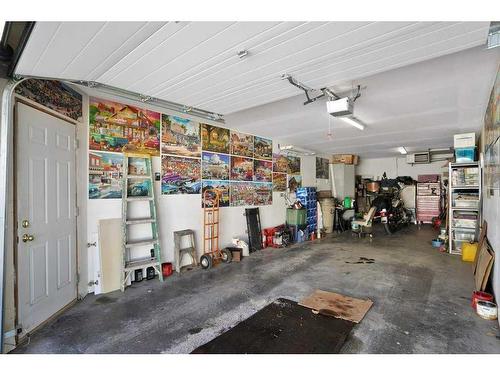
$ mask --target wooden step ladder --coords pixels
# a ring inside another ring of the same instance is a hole
[[[135,270],[153,267],[159,275],[159,280],[163,282],[163,277],[161,267],[161,252],[158,234],[157,218],[151,157],[149,155],[126,153],[124,155],[122,191],[122,219],[123,241],[123,254],[121,278],[121,288],[122,292],[131,280],[131,275]],[[134,240],[129,239],[129,227],[141,224],[151,224],[151,238],[146,239]],[[133,218],[129,216],[129,205],[133,202],[138,202],[137,205],[147,203],[149,207],[149,216]],[[154,256],[143,257],[135,259],[131,257],[131,249],[138,247],[144,247],[150,245],[154,251]],[[144,164],[144,168],[137,168],[134,164],[130,164],[131,159],[136,159],[136,162]]]

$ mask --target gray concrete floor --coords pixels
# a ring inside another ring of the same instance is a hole
[[[440,253],[429,244],[436,233],[426,226],[420,230],[413,226],[387,237],[378,227],[374,240],[353,238],[349,233],[283,249],[267,249],[253,254],[241,262],[222,265],[207,271],[195,270],[170,277],[162,284],[156,281],[145,281],[132,286],[123,293],[115,292],[105,295],[90,295],[33,334],[28,343],[16,348],[15,353],[187,353],[225,331],[279,297],[298,300],[317,289],[332,291],[359,298],[369,298],[375,303],[361,323],[356,325],[343,348],[343,353],[500,353],[498,322],[480,319],[469,306],[473,286],[471,264],[462,262],[459,257]],[[352,264],[361,257],[374,258],[373,264]]]

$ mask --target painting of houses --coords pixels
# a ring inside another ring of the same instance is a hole
[[[289,191],[291,192],[295,192],[297,188],[302,187],[302,176],[300,175],[289,175],[288,178],[288,183]]]
[[[201,164],[199,159],[162,155],[162,194],[168,195],[177,194],[200,194],[201,188]]]
[[[210,180],[229,180],[230,160],[229,154],[227,155],[209,152],[202,152],[202,178]]]
[[[319,179],[328,179],[329,177],[329,160],[325,158],[317,157],[316,158],[316,178]]]
[[[231,159],[231,172],[230,179],[238,181],[252,181],[254,177],[254,166],[253,159],[244,157],[232,156]]]
[[[127,152],[132,152],[156,156],[160,156],[160,114],[156,112],[143,109],[133,106],[91,97],[89,108],[89,149],[100,151]]]
[[[289,166],[288,165],[288,159],[286,155],[280,154],[273,154],[273,171],[275,172],[284,173],[288,173]]]
[[[147,166],[146,159],[138,157],[129,157],[128,160],[128,173],[129,175],[133,175],[144,176],[149,174],[148,168]]]
[[[254,204],[257,205],[271,205],[272,203],[272,183],[254,183],[255,192],[254,197]]]
[[[230,153],[233,155],[248,157],[253,157],[254,149],[254,138],[252,135],[236,132],[231,131],[230,136]]]
[[[161,145],[162,153],[182,156],[195,157],[201,157],[200,123],[180,117],[162,114],[162,128]]]
[[[122,199],[122,177],[123,155],[114,153],[94,152],[89,152],[89,199]]]
[[[263,182],[272,182],[272,161],[259,160],[255,159],[254,162],[254,181]]]
[[[229,129],[222,128],[206,124],[201,124],[202,149],[208,151],[229,154],[230,133]]]
[[[219,207],[228,207],[230,202],[229,199],[229,181],[215,181],[203,180],[202,183],[202,207],[205,207],[205,205],[211,206],[216,195],[215,193],[218,193],[219,201]]]
[[[273,191],[278,192],[282,192],[286,191],[287,185],[287,174],[283,173],[273,173]]]
[[[256,136],[254,138],[254,158],[261,159],[271,160],[272,158],[272,140]]]
[[[245,206],[254,205],[255,195],[255,184],[251,182],[231,182],[230,187],[230,206],[234,207],[237,206]]]
[[[299,158],[301,157],[288,155],[287,157],[288,161],[288,174],[300,174],[301,172],[301,159]]]

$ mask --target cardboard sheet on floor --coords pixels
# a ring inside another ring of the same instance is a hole
[[[484,291],[488,282],[494,259],[494,253],[491,249],[489,245],[487,240],[484,240],[479,252],[477,263],[476,271],[474,276],[475,280],[475,290]]]
[[[354,298],[331,292],[320,290],[316,290],[316,291],[299,302],[299,305],[310,308],[324,315],[328,315],[357,323],[361,321],[373,304],[373,303],[370,299],[365,300]]]
[[[122,258],[122,239],[123,235],[122,230],[122,219],[104,219],[99,221],[99,247],[101,278],[101,293],[106,293],[120,289],[121,280]]]

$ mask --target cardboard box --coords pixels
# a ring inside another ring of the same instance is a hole
[[[464,133],[462,134],[458,134],[454,135],[454,148],[467,148],[474,147],[476,146],[475,141],[475,133]]]
[[[330,159],[330,163],[335,164],[340,164],[357,165],[359,161],[359,157],[357,155],[349,154],[333,154]]]

